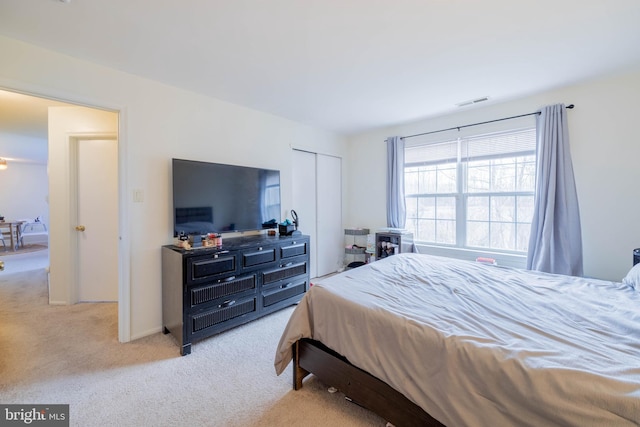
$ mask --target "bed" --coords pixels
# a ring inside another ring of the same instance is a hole
[[[613,282],[541,273],[419,254],[401,254],[336,275],[314,284],[294,311],[282,335],[275,357],[275,371],[279,376],[293,359],[294,388],[301,388],[303,377],[312,372],[322,381],[339,389],[356,402],[377,412],[394,425],[499,426],[635,426],[640,425],[640,292],[633,281]]]

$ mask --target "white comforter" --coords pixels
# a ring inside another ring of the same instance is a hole
[[[447,426],[625,426],[640,425],[640,292],[620,283],[546,274],[416,254],[400,254],[329,278],[314,285],[296,308],[282,336],[275,358],[276,373],[281,374],[290,361],[292,343],[303,337],[319,340],[361,368],[391,385]]]

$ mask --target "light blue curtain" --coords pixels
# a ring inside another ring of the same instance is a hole
[[[404,185],[404,154],[405,144],[403,139],[397,136],[387,138],[387,226],[395,228],[404,228],[406,219],[406,211]]]
[[[575,182],[570,152],[566,110],[564,103],[543,107],[537,119],[537,154],[536,193],[527,260],[527,269],[553,273],[578,276],[583,276],[583,261],[580,216]]]

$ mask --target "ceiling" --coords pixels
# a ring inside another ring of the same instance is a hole
[[[488,103],[507,100],[640,66],[640,2],[636,0],[544,0],[525,2],[509,0],[233,0],[190,0],[186,2],[161,0],[1,0],[0,5],[0,34],[117,69],[345,135],[456,111],[458,103],[488,96]]]
[[[60,102],[7,91],[0,90],[0,157],[12,162],[47,164],[48,107],[70,105]]]
[[[52,100],[6,91],[0,90],[0,130],[4,133],[22,136],[28,138],[34,138],[38,139],[47,138],[47,130],[48,106],[63,106],[68,104]]]

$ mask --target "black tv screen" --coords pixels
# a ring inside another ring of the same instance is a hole
[[[179,159],[172,159],[174,237],[183,234],[200,234],[255,230],[267,228],[275,228],[280,220],[281,205],[280,200],[280,171],[274,170]]]

